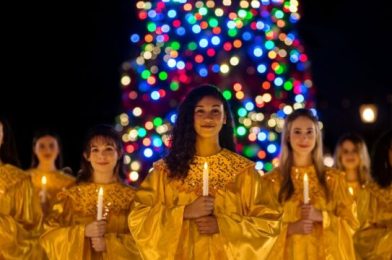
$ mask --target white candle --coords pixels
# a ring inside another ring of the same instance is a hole
[[[41,203],[45,203],[46,201],[47,193],[46,195],[47,190],[46,192],[47,179],[45,175],[41,177],[41,190],[40,195]]]
[[[206,162],[204,163],[203,174],[203,196],[208,196],[209,190],[209,172],[208,163]]]
[[[101,187],[100,186],[98,194],[97,207],[97,221],[102,220],[103,208],[103,188]]]
[[[308,204],[310,199],[309,198],[309,182],[307,174],[305,172],[303,180],[303,194],[304,204]]]

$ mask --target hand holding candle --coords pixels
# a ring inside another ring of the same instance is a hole
[[[203,196],[208,196],[209,192],[209,172],[208,163],[206,162],[204,163],[203,174]]]
[[[308,204],[310,199],[309,196],[309,183],[308,176],[305,172],[303,179],[303,196],[304,204]]]
[[[98,221],[102,220],[103,212],[103,189],[101,186],[99,189],[97,203],[97,221]]]

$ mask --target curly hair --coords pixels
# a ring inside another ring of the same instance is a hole
[[[118,179],[123,174],[122,170],[122,164],[123,146],[122,141],[118,133],[112,126],[104,124],[99,124],[90,129],[86,135],[83,147],[83,153],[81,161],[81,168],[78,173],[77,179],[77,183],[84,182],[90,182],[93,174],[93,169],[90,162],[86,159],[84,155],[88,155],[86,156],[89,157],[91,151],[91,147],[92,141],[98,138],[102,138],[108,142],[114,145],[119,155],[118,160],[113,172]]]
[[[3,131],[3,137],[0,144],[0,158],[1,162],[11,164],[15,166],[20,167],[20,163],[18,155],[15,141],[13,133],[10,125],[6,118],[1,115],[0,118],[0,124],[2,125]]]
[[[389,156],[390,151],[392,148],[392,129],[390,129],[381,136],[377,141],[374,146],[372,151],[371,170],[371,176],[373,179],[380,187],[385,188],[389,187],[392,183],[392,161],[390,161]]]
[[[175,178],[185,178],[187,175],[196,152],[195,148],[196,140],[196,132],[194,128],[194,111],[198,102],[205,97],[213,97],[220,101],[223,105],[226,118],[226,122],[219,133],[219,143],[221,147],[233,151],[235,151],[233,119],[229,105],[220,90],[215,86],[206,84],[192,89],[181,103],[178,109],[177,118],[172,131],[171,140],[171,146],[167,155],[164,160],[170,171],[170,177]]]

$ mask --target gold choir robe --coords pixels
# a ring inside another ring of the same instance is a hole
[[[7,259],[43,259],[43,252],[38,242],[40,228],[41,228],[42,213],[40,207],[39,202],[34,195],[33,187],[29,175],[18,168],[9,164],[4,164],[0,163],[0,260]]]
[[[50,214],[45,222],[45,233],[41,236],[40,241],[50,259],[62,260],[73,259],[71,260],[110,259],[140,259],[139,254],[127,225],[127,217],[129,213],[130,204],[134,197],[134,189],[120,183],[103,184],[89,183],[83,183],[61,192],[57,195],[58,201],[53,207]],[[97,205],[98,191],[101,186],[104,191],[103,199],[104,207],[104,215],[107,221],[105,238],[106,246],[106,252],[95,252],[92,246],[89,238],[85,237],[85,226],[97,219]]]
[[[326,195],[316,176],[315,168],[312,166],[308,167],[292,167],[291,176],[294,187],[294,193],[288,200],[282,203],[278,203],[278,194],[281,186],[282,178],[278,167],[270,173],[266,174],[263,178],[261,190],[263,190],[262,196],[266,196],[265,200],[269,200],[272,205],[277,205],[283,212],[282,223],[282,228],[277,241],[271,253],[267,259],[324,259],[347,260],[355,259],[355,255],[352,237],[359,224],[356,215],[356,208],[353,199],[348,190],[344,175],[335,170],[330,169],[326,171],[326,181],[330,198],[327,202]],[[303,202],[303,180],[305,172],[308,176],[309,180],[309,191],[310,203],[317,209],[322,211],[323,219],[323,223],[314,223],[312,232],[308,235],[296,234],[288,236],[287,233],[288,224],[293,223],[301,219],[301,205]]]
[[[46,200],[48,203],[48,209],[51,209],[53,205],[56,201],[56,197],[57,193],[71,186],[75,183],[75,177],[72,176],[61,171],[49,171],[49,172],[41,170],[34,168],[27,171],[31,176],[32,181],[35,191],[37,197],[40,197],[40,193],[43,189],[41,180],[44,175],[47,179],[46,188]]]
[[[144,259],[152,260],[157,259],[220,259],[263,259],[268,253],[274,242],[274,238],[279,232],[281,215],[277,212],[261,205],[259,199],[264,191],[259,188],[260,175],[254,170],[254,163],[237,154],[225,149],[215,155],[207,157],[195,157],[186,178],[182,180],[169,178],[169,171],[163,160],[154,163],[153,169],[144,181],[135,196],[134,205],[129,216],[129,227],[136,241],[138,247]],[[211,235],[200,235],[194,220],[190,219],[183,219],[184,207],[202,195],[202,179],[203,165],[208,161],[209,171],[209,194],[215,197],[214,215],[216,216],[219,228],[219,233]],[[264,216],[268,216],[269,220],[265,220]]]
[[[354,237],[354,243],[356,251],[358,255],[358,259],[367,259],[388,260],[392,259],[392,185],[386,188],[381,188],[376,182],[369,182],[359,195],[358,202],[358,218],[360,222],[360,228],[356,233]]]

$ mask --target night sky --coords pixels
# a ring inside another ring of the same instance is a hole
[[[129,43],[129,36],[138,29],[139,21],[135,20],[134,1],[129,0],[101,1],[70,1],[14,3],[8,10],[11,18],[4,23],[4,32],[2,38],[2,51],[1,94],[0,111],[8,116],[14,130],[23,167],[27,168],[30,162],[31,140],[34,129],[48,127],[58,131],[62,138],[66,165],[71,166],[74,170],[78,169],[82,139],[88,128],[97,123],[113,123],[115,116],[122,112],[119,83],[121,63],[135,56],[137,50]],[[325,126],[324,138],[327,150],[331,150],[340,134],[352,130],[363,135],[370,146],[379,133],[392,126],[392,87],[390,82],[391,43],[386,40],[392,32],[387,23],[390,15],[382,1],[328,1],[306,0],[300,2],[303,15],[298,27],[301,38],[312,63],[312,75],[317,92],[316,101],[320,117]],[[371,102],[379,103],[380,117],[377,123],[372,125],[365,125],[360,122],[358,110],[359,104]]]

